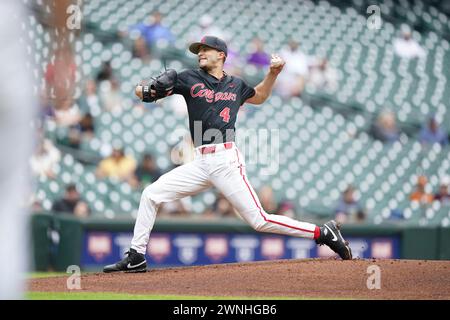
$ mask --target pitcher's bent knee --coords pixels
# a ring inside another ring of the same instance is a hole
[[[267,221],[261,217],[251,223],[251,225],[255,231],[262,232],[264,232],[266,229],[268,225],[268,221]]]
[[[143,190],[141,197],[141,199],[145,198],[143,199],[149,200],[157,204],[156,198],[157,198],[154,190],[155,190],[154,184],[152,184],[148,186]]]

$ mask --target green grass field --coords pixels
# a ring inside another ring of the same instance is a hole
[[[70,274],[59,272],[35,272],[28,274],[28,278],[36,279],[37,278],[45,278],[59,276],[67,276]]]
[[[26,298],[30,300],[250,300],[304,300],[300,297],[296,298],[276,297],[241,297],[219,296],[190,296],[168,295],[150,295],[128,294],[104,292],[86,292],[88,293],[80,292],[28,292]],[[30,278],[42,278],[60,276],[67,276],[67,273],[47,272],[36,272],[29,275]]]

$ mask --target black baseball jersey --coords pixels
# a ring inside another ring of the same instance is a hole
[[[223,79],[218,79],[201,69],[196,70],[188,70],[178,73],[177,82],[174,89],[174,94],[181,94],[185,98],[188,110],[190,131],[195,147],[205,144],[216,144],[226,142],[234,141],[235,137],[235,124],[239,107],[248,99],[255,95],[255,89],[246,84],[242,79],[224,73]]]

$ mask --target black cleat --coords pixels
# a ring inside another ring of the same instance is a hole
[[[125,272],[130,273],[147,272],[147,267],[146,260],[144,255],[139,253],[135,249],[131,249],[126,253],[127,257],[122,260],[114,264],[108,265],[104,267],[103,272],[107,273],[114,272]]]
[[[340,232],[340,225],[333,220],[332,220],[324,224],[324,226],[320,228],[320,235],[318,239],[315,240],[318,245],[324,245],[324,244],[328,246],[335,252],[344,260],[352,260],[352,255],[351,250],[347,241],[345,241]]]

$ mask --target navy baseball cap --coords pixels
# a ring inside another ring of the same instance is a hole
[[[225,42],[219,38],[212,36],[205,36],[200,40],[202,41],[193,43],[189,46],[189,50],[194,54],[198,54],[199,50],[202,45],[212,48],[225,53],[225,56],[227,56],[227,46]]]

